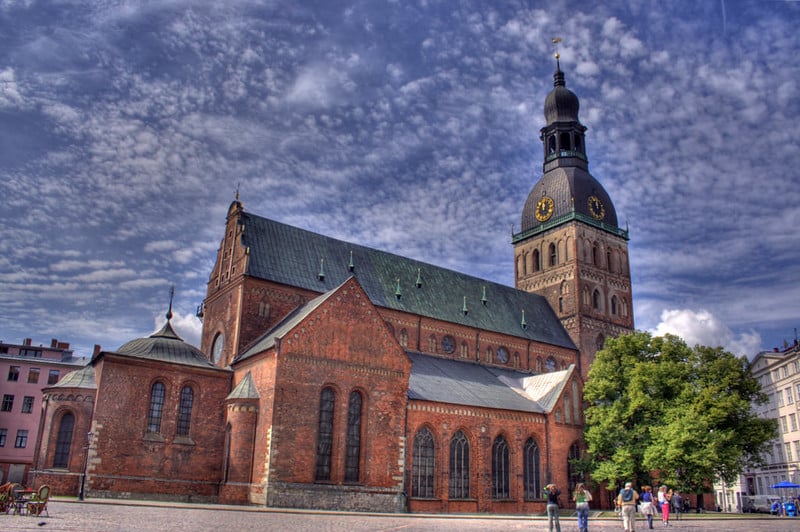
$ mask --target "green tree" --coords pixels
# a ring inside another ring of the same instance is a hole
[[[610,489],[630,479],[638,485],[664,483],[685,492],[699,493],[709,490],[717,477],[731,484],[747,465],[758,465],[771,440],[777,436],[777,421],[759,418],[752,410],[752,404],[766,401],[746,359],[720,349],[701,346],[690,348],[677,336],[652,337],[649,333],[637,332],[608,340],[593,362],[584,390],[586,427],[585,437],[591,461],[592,476],[595,481],[608,483]]]

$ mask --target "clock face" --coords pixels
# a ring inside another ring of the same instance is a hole
[[[498,362],[502,363],[506,363],[508,361],[509,355],[508,350],[504,347],[499,347],[496,353],[496,357]]]
[[[605,211],[604,206],[601,200],[596,196],[593,195],[588,198],[588,206],[590,214],[596,219],[601,220],[605,217]]]
[[[547,220],[552,216],[554,208],[554,202],[552,198],[544,196],[537,203],[535,216],[538,221],[543,222]]]
[[[444,351],[449,354],[453,352],[455,348],[455,342],[452,336],[447,335],[442,338],[441,344]]]

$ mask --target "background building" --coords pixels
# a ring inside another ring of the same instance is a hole
[[[781,350],[767,351],[757,354],[752,363],[753,376],[760,382],[763,393],[767,396],[768,400],[765,404],[752,406],[761,417],[778,420],[779,437],[773,443],[770,451],[765,457],[765,466],[758,468],[748,467],[736,485],[715,485],[717,507],[734,512],[747,510],[746,497],[757,495],[768,495],[783,496],[800,494],[800,490],[796,493],[783,490],[776,490],[769,487],[783,481],[788,481],[800,484],[800,428],[797,421],[800,415],[800,346],[796,340],[794,345]]]
[[[28,470],[32,464],[37,442],[37,433],[42,410],[42,389],[58,382],[61,377],[88,362],[88,357],[74,357],[69,343],[61,342],[52,338],[49,348],[43,345],[33,346],[31,338],[26,338],[21,345],[0,342],[0,377],[2,401],[0,405],[0,484],[6,481],[23,482],[27,477]]]

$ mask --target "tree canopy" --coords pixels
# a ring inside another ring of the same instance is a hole
[[[738,357],[722,349],[702,346],[689,347],[678,336],[653,337],[647,332],[636,332],[608,340],[592,364],[584,390],[586,434],[592,479],[614,486],[629,480],[639,485],[665,483],[682,491],[696,493],[709,490],[715,478],[733,483],[746,466],[762,464],[761,456],[777,433],[777,420],[758,418],[751,405],[767,401],[745,357]]]

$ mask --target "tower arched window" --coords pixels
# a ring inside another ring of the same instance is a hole
[[[592,247],[592,264],[597,267],[601,266],[600,265],[600,262],[599,251],[598,247],[595,243]]]
[[[608,270],[613,272],[612,268],[611,251],[607,249],[606,254],[606,266]]]
[[[525,443],[523,455],[523,466],[524,472],[523,476],[524,490],[524,499],[531,500],[539,498],[541,492],[540,477],[541,473],[540,468],[540,449],[536,442],[533,438],[529,438]]]
[[[582,144],[581,137],[580,135],[575,135],[574,140],[574,150],[580,152],[584,151],[583,150]]]
[[[549,135],[547,139],[547,143],[548,153],[551,154],[556,152],[556,139],[555,135]]]
[[[557,254],[556,247],[554,243],[550,243],[548,250],[549,254],[549,266],[555,266],[557,263]]]
[[[559,313],[563,313],[564,311],[564,304],[563,297],[559,297],[558,300],[558,305]]]
[[[189,386],[184,386],[181,391],[179,403],[179,408],[177,422],[177,435],[182,436],[189,436],[191,417],[193,405],[193,389]]]
[[[413,497],[428,498],[434,498],[434,478],[435,452],[433,436],[428,428],[424,427],[417,432],[414,438],[412,462],[412,482],[411,493]]]
[[[569,132],[562,132],[560,135],[560,149],[563,151],[568,151],[572,149],[570,136]]]
[[[599,290],[595,289],[592,295],[592,303],[593,309],[598,310],[598,311],[602,310],[602,297]]]
[[[618,313],[618,301],[616,296],[614,294],[611,299],[611,314],[616,316]]]
[[[161,382],[155,382],[151,388],[151,392],[147,424],[147,433],[160,433],[161,429],[161,424],[163,413],[163,409],[165,397],[165,385]]]
[[[492,499],[508,499],[510,496],[510,467],[509,448],[503,436],[498,436],[495,440],[492,449]]]
[[[363,406],[363,399],[361,393],[357,391],[353,391],[350,395],[348,410],[348,418],[346,448],[345,481],[350,482],[355,482],[359,481],[360,467]]]
[[[332,388],[326,387],[321,391],[318,423],[316,473],[315,477],[317,481],[325,481],[330,480],[333,434],[333,419],[335,400],[335,395]]]
[[[65,413],[60,420],[56,441],[56,445],[53,463],[53,468],[67,468],[68,466],[71,446],[73,435],[75,419],[74,415],[70,413]]]
[[[450,462],[449,499],[468,499],[470,496],[470,445],[463,431],[458,431],[453,437],[450,442]]]
[[[541,270],[541,265],[540,254],[538,249],[533,250],[532,258],[533,266],[532,268],[534,272],[537,272]]]

